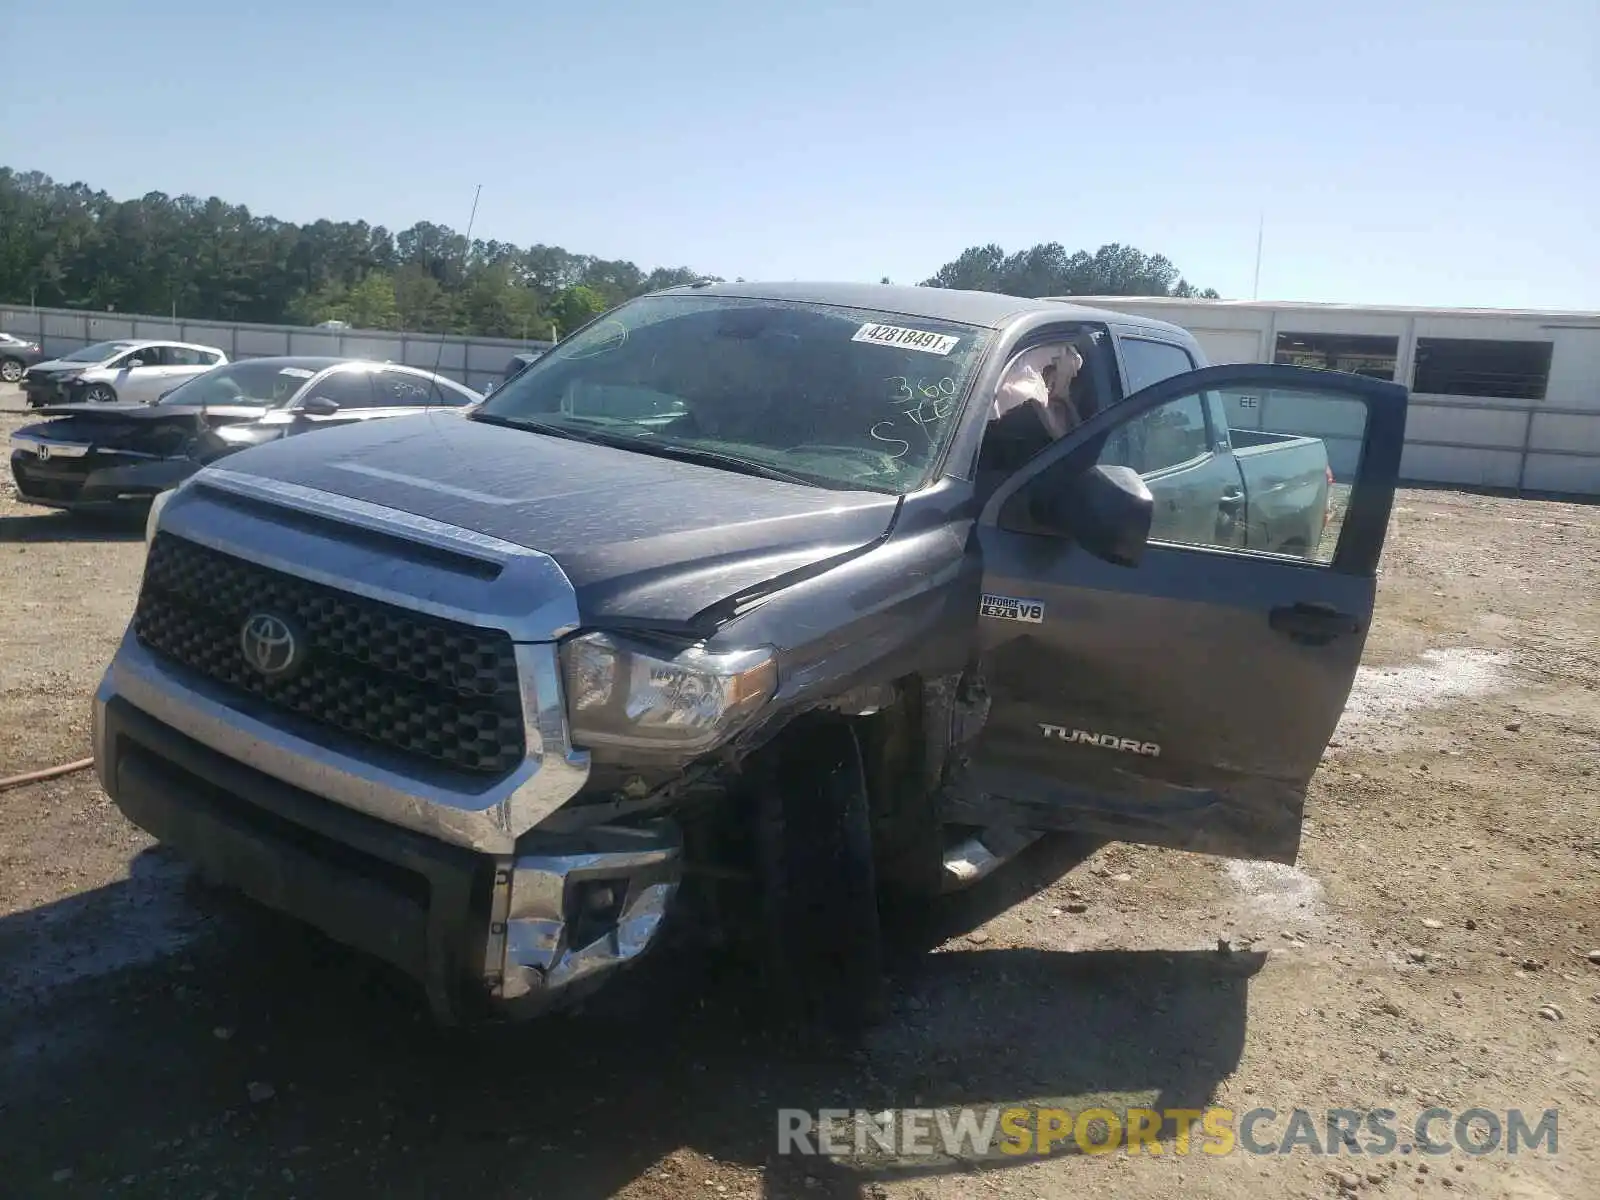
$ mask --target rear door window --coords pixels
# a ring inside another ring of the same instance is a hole
[[[336,371],[327,375],[308,392],[306,398],[325,398],[335,402],[343,409],[372,408],[378,403],[374,391],[371,372],[363,370]]]
[[[375,403],[381,407],[462,406],[468,401],[467,397],[441,385],[439,381],[429,376],[394,370],[382,370],[373,374],[373,382],[377,397]]]
[[[1165,379],[1195,370],[1195,365],[1187,352],[1179,346],[1147,339],[1124,337],[1120,341],[1123,364],[1126,375],[1125,393],[1131,395]]]

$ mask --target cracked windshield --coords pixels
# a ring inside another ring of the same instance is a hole
[[[637,300],[564,342],[489,399],[478,419],[594,438],[646,453],[717,455],[729,469],[784,475],[819,486],[903,493],[926,481],[956,426],[962,402],[987,340],[987,331],[954,323],[813,304],[664,297]]]

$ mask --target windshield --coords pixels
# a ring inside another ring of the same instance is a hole
[[[102,342],[89,345],[62,357],[61,361],[97,363],[107,361],[133,344],[129,342]]]
[[[820,486],[902,493],[922,486],[958,422],[963,401],[990,335],[987,330],[942,321],[806,303],[687,295],[646,297],[633,301],[542,355],[480,405],[475,418],[594,436],[653,452],[706,451],[776,469]]]
[[[245,361],[221,366],[191,379],[160,398],[157,404],[208,406],[243,405],[278,407],[287,403],[318,371],[311,368],[278,362]]]

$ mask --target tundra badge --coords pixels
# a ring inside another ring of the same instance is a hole
[[[1045,738],[1092,746],[1153,757],[1160,756],[1160,744],[1109,734],[1104,734],[1041,723],[1039,727]]]

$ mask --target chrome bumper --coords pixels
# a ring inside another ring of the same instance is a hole
[[[508,870],[497,874],[496,905],[504,908],[505,921],[492,920],[491,933],[503,928],[503,970],[491,994],[503,1008],[518,1015],[530,1015],[588,991],[610,973],[640,957],[656,937],[681,879],[682,840],[675,824],[662,821],[648,828],[599,827],[517,856]]]
[[[9,440],[9,445],[12,450],[30,452],[42,462],[57,458],[76,458],[85,457],[92,448],[89,444],[70,443],[18,434],[13,434]]]
[[[530,833],[510,856],[483,855],[361,814],[273,778],[174,729],[120,697],[95,710],[100,769],[112,799],[130,820],[205,874],[362,952],[384,959],[422,984],[437,1019],[448,1025],[495,1013],[515,1019],[536,1015],[576,998],[642,955],[656,938],[680,880],[680,831],[668,820],[636,827],[599,826],[574,833]]]

